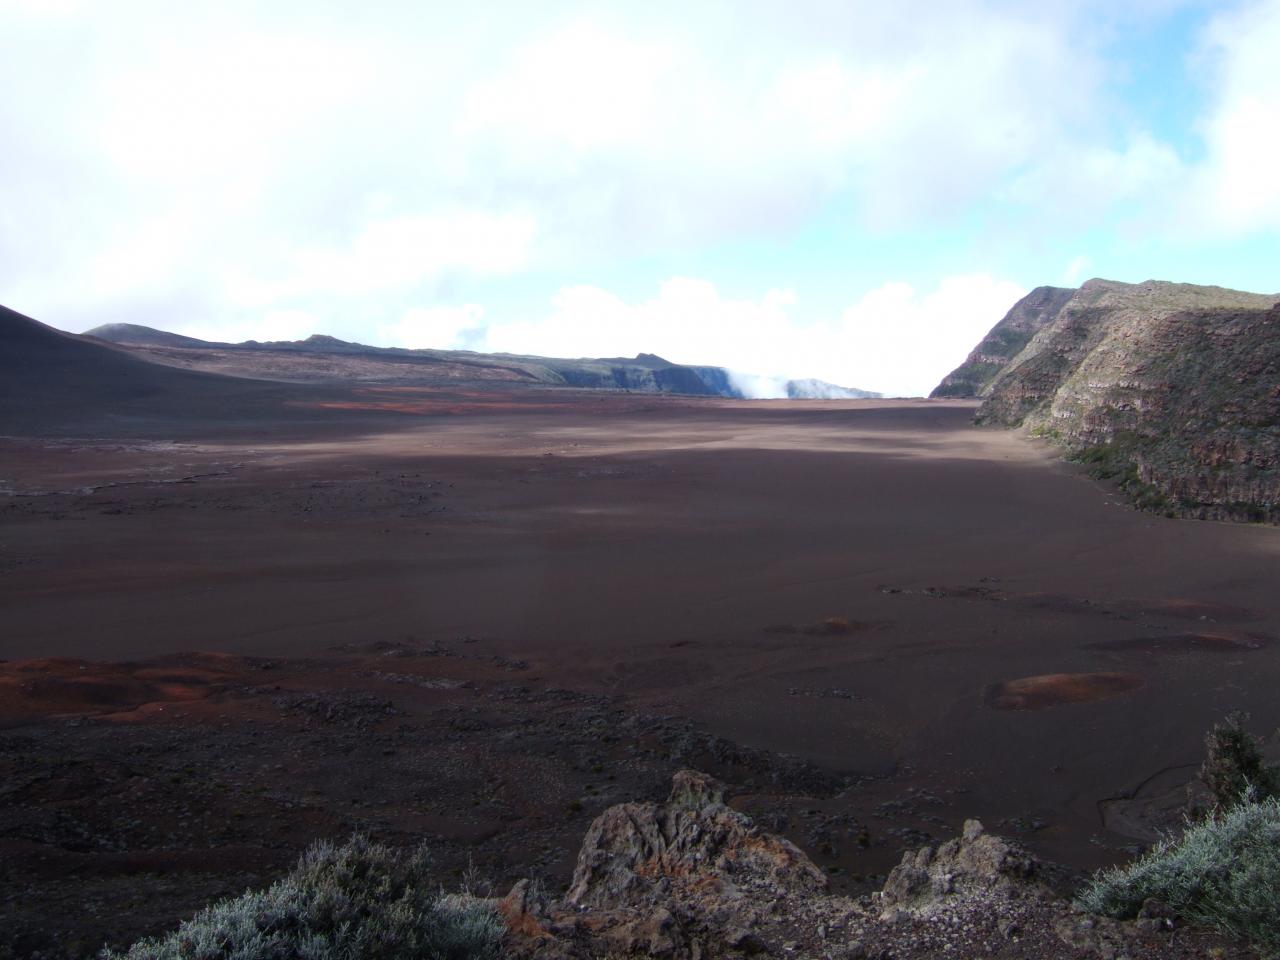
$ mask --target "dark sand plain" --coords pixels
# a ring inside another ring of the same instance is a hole
[[[207,899],[265,881],[314,838],[364,829],[401,843],[425,838],[449,875],[472,863],[500,884],[530,873],[563,884],[589,819],[611,802],[661,795],[672,769],[697,765],[729,780],[739,805],[791,837],[831,871],[837,888],[865,889],[911,845],[951,835],[971,816],[1075,871],[1127,858],[1177,813],[1201,758],[1204,730],[1232,709],[1249,710],[1260,733],[1280,725],[1280,529],[1171,520],[1135,511],[1046,448],[1015,433],[974,428],[971,403],[931,401],[749,402],[490,387],[483,389],[311,388],[195,422],[156,413],[11,433],[0,442],[0,945],[68,956],[168,926]]]

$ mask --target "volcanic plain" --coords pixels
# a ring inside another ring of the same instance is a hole
[[[1260,731],[1280,725],[1280,529],[1174,520],[1139,512],[1048,449],[1016,433],[973,426],[974,400],[742,401],[495,386],[299,388],[194,420],[178,412],[11,428],[0,447],[0,955],[79,956],[167,928],[211,899],[270,881],[312,840],[363,831],[401,844],[426,840],[446,873],[565,884],[589,820],[613,802],[663,796],[673,770],[696,766],[728,781],[737,807],[797,842],[842,890],[869,890],[908,847],[954,834],[972,816],[1073,872],[1128,858],[1181,810],[1211,723],[1240,708]]]

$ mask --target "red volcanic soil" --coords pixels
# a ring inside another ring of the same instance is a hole
[[[1116,673],[1082,673],[1078,674],[1051,674],[1006,681],[992,686],[987,693],[986,700],[989,706],[1001,710],[1037,710],[1060,705],[1086,703],[1109,698],[1140,688],[1144,680],[1137,675]]]
[[[167,926],[208,898],[266,880],[312,839],[362,829],[399,843],[427,839],[446,874],[472,861],[500,883],[531,874],[560,886],[589,819],[611,802],[661,796],[675,767],[698,765],[730,781],[738,804],[801,845],[846,889],[867,889],[910,845],[955,834],[971,815],[1076,870],[1129,856],[1137,814],[1103,821],[1101,801],[1130,795],[1159,770],[1193,778],[1206,729],[1232,709],[1250,710],[1257,730],[1280,726],[1277,569],[1280,529],[1167,520],[1137,512],[1019,435],[973,428],[965,401],[741,402],[582,392],[311,388],[262,396],[237,386],[232,404],[199,406],[199,416],[121,415],[6,421],[0,460],[0,784],[0,933],[20,952],[76,940],[84,950]]]
[[[12,726],[36,718],[61,715],[108,714],[159,702],[175,703],[201,699],[209,694],[210,683],[227,675],[206,668],[155,664],[101,664],[69,658],[47,658],[0,663],[0,726]]]

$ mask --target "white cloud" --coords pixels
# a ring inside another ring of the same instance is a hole
[[[245,200],[258,200],[265,181],[281,173],[276,164],[293,152],[289,141],[371,95],[375,67],[360,50],[335,37],[314,37],[301,34],[266,34],[249,25],[214,23],[216,42],[200,43],[188,24],[178,30],[177,42],[143,46],[102,74],[88,101],[96,109],[86,132],[123,177],[219,187],[218,201],[247,192]]]
[[[82,10],[86,0],[0,0],[0,14],[16,14],[28,17],[54,18],[65,17]]]
[[[477,304],[465,304],[458,306],[443,305],[424,308],[413,308],[405,311],[397,321],[378,325],[375,339],[379,345],[401,347],[412,349],[444,349],[468,347],[471,341],[480,334],[485,310]]]
[[[935,220],[955,212],[1012,172],[1052,161],[1064,145],[1104,135],[1094,106],[1102,73],[1097,56],[1060,17],[975,2],[852,13],[822,6],[803,18],[762,7],[736,18],[712,11],[660,21],[617,15],[571,20],[531,34],[508,56],[494,76],[470,90],[455,128],[466,166],[500,182],[504,191],[552,207],[563,232],[614,248],[774,229],[793,223],[835,192],[851,188],[862,217],[877,224],[897,226]]]
[[[220,318],[215,321],[200,320],[192,321],[177,319],[167,328],[184,335],[215,342],[237,343],[249,340],[268,341],[291,341],[304,339],[317,332],[317,316],[302,310],[272,310],[249,319],[236,319]]]
[[[531,218],[518,215],[493,215],[466,210],[452,214],[371,220],[353,240],[343,246],[302,248],[293,256],[293,270],[275,290],[269,285],[256,295],[267,300],[318,293],[367,294],[389,289],[412,289],[425,280],[453,270],[479,275],[503,275],[525,267],[537,227]]]
[[[1099,217],[1122,207],[1140,210],[1145,220],[1165,219],[1162,213],[1185,190],[1188,169],[1173,148],[1145,134],[1138,133],[1122,146],[1067,144],[1053,157],[1015,177],[999,191],[1000,195],[1052,220],[1055,231],[1073,230],[1096,223]]]
[[[567,156],[598,148],[644,147],[646,138],[662,121],[673,105],[664,101],[660,82],[673,82],[674,52],[660,43],[639,42],[589,20],[579,20],[551,30],[517,51],[503,72],[475,86],[467,95],[461,111],[459,130],[463,139],[491,138],[517,151],[514,158],[521,163],[536,162],[541,151],[564,149]]]
[[[955,368],[988,330],[1028,291],[1017,284],[982,274],[945,276],[935,289],[923,294],[906,283],[888,283],[870,292],[846,310],[828,348],[832,357],[843,358],[850,385],[897,395],[927,395],[948,372]]]
[[[1280,72],[1276,65],[1280,42],[1280,1],[1265,0],[1217,17],[1207,33],[1207,52],[1217,70],[1217,93],[1204,129],[1207,157],[1190,186],[1188,198],[1196,219],[1229,234],[1280,230],[1280,178],[1277,174],[1277,159],[1280,155]]]

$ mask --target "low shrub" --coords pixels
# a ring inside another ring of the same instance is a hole
[[[350,960],[367,957],[383,960],[495,960],[499,956],[504,925],[489,905],[466,896],[432,893],[426,849],[396,851],[357,835],[339,846],[322,840],[305,853],[291,873],[266,889],[215,903],[181,924],[174,933],[136,943],[122,954],[104,950],[101,960]]]
[[[1185,921],[1205,925],[1248,940],[1272,956],[1280,955],[1280,800],[1246,797],[1235,805],[1188,827],[1180,838],[1167,838],[1135,862],[1096,874],[1077,899],[1079,906],[1090,912],[1118,918],[1134,917],[1149,897],[1171,906]]]
[[[1280,777],[1275,769],[1265,765],[1258,742],[1244,727],[1246,714],[1235,712],[1228,715],[1223,722],[1215,725],[1206,736],[1206,758],[1200,770],[1200,778],[1213,795],[1219,807],[1229,806],[1251,791],[1256,799],[1266,799],[1280,795]]]

